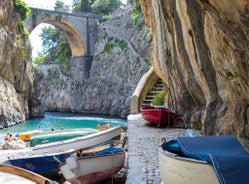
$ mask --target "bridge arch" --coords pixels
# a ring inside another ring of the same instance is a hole
[[[60,29],[60,30],[68,41],[70,45],[73,57],[79,56],[83,56],[87,53],[85,44],[82,38],[81,34],[71,23],[66,20],[62,19],[61,18],[59,22],[57,19],[57,17],[47,17],[36,21],[36,26],[37,26],[42,23],[45,23],[50,24]],[[31,30],[27,30],[31,33],[34,29],[35,28],[31,28]]]
[[[94,46],[97,40],[98,36],[98,23],[101,15],[97,15],[89,13],[82,13],[84,12],[76,13],[71,13],[35,8],[30,7],[31,11],[29,15],[25,21],[25,26],[30,33],[41,23],[47,23],[59,28],[69,43],[71,48],[73,57],[77,57],[86,56],[86,57],[93,56],[94,52]]]

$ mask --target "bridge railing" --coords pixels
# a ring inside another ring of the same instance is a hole
[[[64,14],[72,15],[77,16],[84,17],[97,18],[97,19],[103,16],[101,15],[103,14],[94,14],[89,12],[73,11],[72,13],[71,9],[69,12],[63,12],[54,10],[54,7],[51,7],[39,5],[36,4],[26,3],[32,10],[32,8],[35,9],[39,9],[47,11],[60,12]]]
[[[49,6],[51,7],[42,5],[39,4],[36,4],[26,3],[30,8],[35,8],[49,10],[54,10],[54,7],[53,7]]]

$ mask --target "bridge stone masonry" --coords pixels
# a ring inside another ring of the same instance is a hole
[[[25,26],[27,30],[31,33],[39,24],[44,23],[50,24],[60,29],[63,34],[68,41],[70,45],[72,52],[72,57],[70,61],[71,63],[74,62],[73,66],[77,67],[77,71],[81,71],[81,77],[85,78],[89,77],[89,73],[91,68],[91,64],[93,57],[94,50],[94,46],[97,40],[98,36],[98,22],[101,16],[96,14],[80,12],[78,13],[74,12],[74,13],[63,12],[50,10],[35,8],[30,7],[31,12],[25,21]]]

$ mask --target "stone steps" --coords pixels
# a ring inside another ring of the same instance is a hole
[[[151,105],[152,101],[152,100],[156,94],[157,94],[163,90],[163,83],[161,79],[158,79],[152,88],[147,94],[144,101],[143,102],[142,107],[148,106]]]

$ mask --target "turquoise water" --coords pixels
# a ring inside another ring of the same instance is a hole
[[[92,128],[96,129],[97,124],[100,123],[104,124],[109,121],[110,123],[111,121],[111,127],[120,126],[122,126],[126,127],[127,125],[127,120],[108,116],[88,115],[83,114],[63,113],[46,112],[44,117],[45,118],[28,120],[22,123],[8,128],[2,129],[0,131],[0,136],[7,133],[8,132],[14,135],[14,134],[27,131],[34,130],[35,130],[39,127],[40,127],[42,131],[50,131],[51,126],[55,126],[55,130],[59,130],[62,126],[66,129],[77,128]]]

